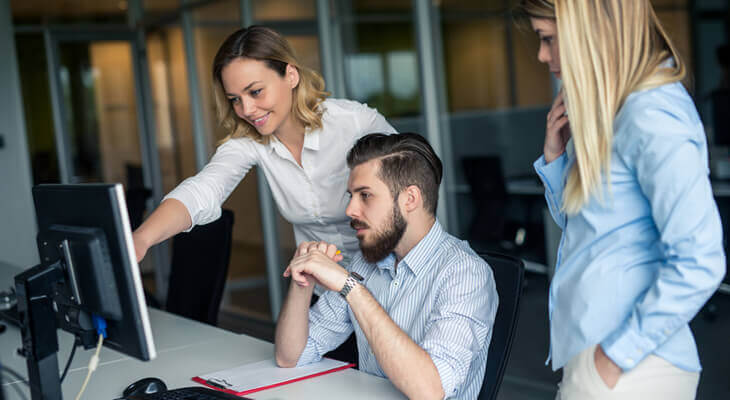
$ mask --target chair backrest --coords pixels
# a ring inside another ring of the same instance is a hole
[[[505,210],[507,199],[507,190],[500,156],[481,156],[463,157],[462,162],[465,179],[469,186],[475,212],[474,217],[469,228],[469,236],[471,240],[500,240],[504,231],[505,217]]]
[[[167,311],[195,320],[213,325],[217,325],[217,318],[227,276],[231,250],[234,215],[231,210],[224,209],[220,218],[212,223],[196,226],[190,232],[177,234],[173,239],[173,245],[170,278],[166,306]]]
[[[491,341],[489,348],[484,380],[478,398],[480,400],[495,400],[501,384],[510,354],[519,312],[519,307],[524,275],[524,262],[512,257],[490,252],[479,254],[492,268],[499,298],[499,303],[495,319]]]
[[[507,196],[506,184],[500,155],[490,155],[488,156],[471,156],[462,158],[462,165],[464,169],[464,176],[471,189],[476,195],[491,198],[503,198]]]

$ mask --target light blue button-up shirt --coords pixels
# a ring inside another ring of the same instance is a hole
[[[488,264],[471,249],[467,242],[459,240],[444,231],[436,221],[427,235],[395,266],[395,258],[393,254],[374,265],[366,262],[358,252],[350,268],[365,278],[363,283],[391,318],[410,338],[427,352],[438,370],[446,398],[476,399],[481,388],[498,300],[493,274]],[[357,339],[360,370],[378,376],[387,377],[379,365],[365,336],[348,304],[338,293],[327,290],[310,310],[308,342],[297,364],[302,365],[320,360],[322,355],[344,342],[354,329]]]
[[[698,372],[701,368],[695,342],[688,323],[717,288],[726,270],[721,223],[708,176],[708,152],[704,129],[691,99],[680,82],[630,94],[614,120],[614,140],[610,168],[610,190],[604,177],[602,201],[594,196],[577,215],[567,215],[560,210],[564,185],[575,158],[570,150],[547,165],[542,157],[533,164],[546,188],[545,196],[552,216],[563,231],[549,294],[552,369],[560,368],[581,351],[593,344],[601,344],[607,355],[625,371],[633,368],[649,354],[654,354],[685,370]]]

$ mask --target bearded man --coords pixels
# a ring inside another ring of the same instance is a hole
[[[336,263],[341,259],[335,246],[324,242],[302,243],[283,275],[293,279],[277,325],[275,343],[277,364],[281,367],[293,367],[319,361],[324,354],[338,346],[354,331],[357,338],[360,371],[387,378],[409,398],[441,398],[476,399],[481,388],[498,300],[491,268],[468,245],[445,232],[435,217],[443,166],[427,141],[418,134],[385,135],[376,133],[365,136],[358,140],[347,156],[349,169],[348,192],[351,198],[346,211],[357,234],[361,251],[346,269]],[[309,308],[315,282],[327,289],[313,307]]]

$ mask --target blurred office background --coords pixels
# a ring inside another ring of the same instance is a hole
[[[450,232],[469,240],[474,247],[511,253],[527,260],[529,272],[518,334],[501,398],[552,398],[559,377],[542,364],[547,354],[547,291],[559,233],[545,213],[541,189],[531,164],[541,154],[545,117],[559,84],[537,60],[538,40],[530,28],[516,25],[510,12],[511,0],[0,0],[0,122],[0,220],[9,221],[0,228],[0,260],[26,266],[36,262],[34,218],[30,188],[39,183],[122,182],[127,192],[132,224],[137,225],[177,183],[201,169],[224,134],[216,123],[211,81],[211,63],[220,43],[232,31],[255,22],[283,32],[304,64],[322,73],[333,96],[353,99],[377,108],[398,130],[419,132],[430,140],[446,164],[439,216]],[[270,339],[286,286],[279,276],[295,248],[291,227],[278,214],[264,183],[252,170],[223,206],[235,212],[230,267],[220,315],[220,326]],[[728,46],[730,42],[730,13],[727,0],[651,0],[691,71],[685,82],[701,114],[711,146],[711,170],[717,199],[725,222],[730,221],[730,183],[730,150]],[[699,398],[730,397],[730,297],[719,292],[693,323],[705,367]],[[172,249],[165,243],[152,250],[142,263],[146,289],[159,300],[165,299]]]

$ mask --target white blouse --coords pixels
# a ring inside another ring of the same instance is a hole
[[[197,174],[185,180],[162,199],[173,198],[183,202],[191,217],[193,226],[214,221],[221,215],[221,206],[252,166],[256,165],[263,170],[279,210],[283,217],[293,224],[296,243],[304,241],[325,241],[336,245],[346,259],[351,259],[359,250],[355,232],[350,226],[344,211],[350,199],[345,190],[350,169],[346,166],[346,154],[360,137],[372,132],[395,133],[395,129],[374,109],[354,101],[337,99],[328,99],[323,102],[322,128],[310,131],[305,135],[301,159],[303,166],[299,166],[285,145],[272,135],[269,144],[261,144],[249,138],[232,139],[219,146],[208,164]]]

